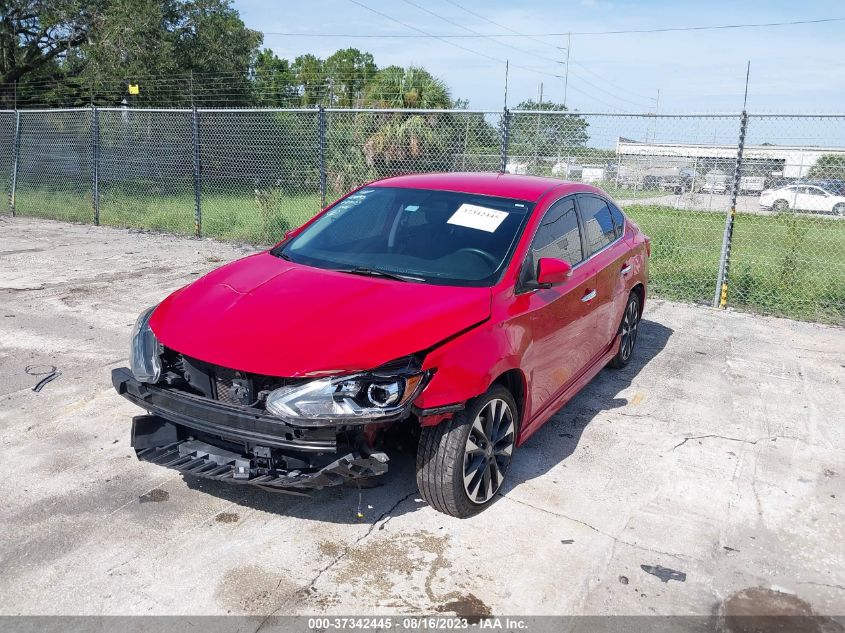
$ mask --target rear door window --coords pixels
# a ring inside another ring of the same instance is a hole
[[[614,225],[615,235],[616,238],[621,237],[624,233],[624,216],[620,209],[613,204],[609,204],[609,207],[613,221]]]
[[[610,244],[616,239],[616,231],[610,209],[607,202],[596,196],[584,195],[579,197],[579,204],[585,235],[586,246],[588,251],[587,256],[592,255]]]

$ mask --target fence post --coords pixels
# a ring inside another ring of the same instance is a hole
[[[11,182],[9,196],[9,206],[12,217],[16,216],[16,198],[17,178],[19,165],[20,143],[20,111],[15,109],[15,127],[12,152],[12,163]]]
[[[506,106],[503,111],[501,143],[501,153],[500,172],[502,173],[506,172],[508,155],[509,132],[511,115],[509,110]]]
[[[100,150],[99,127],[99,112],[95,105],[91,105],[91,159],[92,191],[94,223],[98,227],[100,223],[100,206],[99,183]]]
[[[193,176],[195,207],[195,236],[200,239],[202,232],[201,188],[201,173],[200,150],[199,127],[199,115],[196,106],[192,106],[192,133],[193,155]]]
[[[724,309],[727,303],[729,280],[729,271],[732,237],[736,212],[736,206],[741,178],[741,172],[748,118],[747,112],[744,108],[741,114],[737,156],[736,160],[731,193],[730,206],[727,214],[721,252],[717,284],[714,298],[713,307]]]
[[[325,162],[326,144],[326,115],[324,106],[321,103],[318,107],[318,158],[319,180],[320,206],[321,209],[326,206],[326,166]]]

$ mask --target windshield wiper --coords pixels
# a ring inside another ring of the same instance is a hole
[[[417,277],[406,275],[402,275],[385,271],[378,269],[363,267],[354,267],[356,268],[342,269],[333,269],[337,272],[370,276],[376,276],[405,282],[409,281],[420,282],[425,282],[424,278]]]

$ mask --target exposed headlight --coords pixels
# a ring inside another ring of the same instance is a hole
[[[266,398],[266,411],[299,426],[320,426],[334,424],[361,424],[374,420],[395,417],[405,411],[422,389],[428,374],[416,368],[397,372],[393,375],[383,370],[347,376],[316,379],[303,384],[279,388],[271,392]]]
[[[144,311],[138,318],[132,330],[130,357],[130,368],[134,376],[138,381],[146,383],[156,383],[160,379],[162,369],[160,356],[161,352],[161,347],[155,335],[149,327],[150,316],[157,306],[153,306]]]

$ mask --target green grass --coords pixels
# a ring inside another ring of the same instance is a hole
[[[801,214],[765,215],[741,214],[736,217],[729,274],[728,306],[743,310],[807,320],[845,325],[845,221]],[[710,305],[715,292],[725,219],[722,213],[673,209],[669,207],[634,204],[625,209],[652,239],[650,278],[652,294],[666,298]],[[320,209],[318,195],[286,195],[280,192],[259,200],[253,193],[202,193],[202,235],[207,238],[269,245],[281,239],[285,230],[300,225]],[[101,224],[190,235],[194,235],[194,197],[186,186],[179,195],[158,194],[141,197],[114,188],[101,190]],[[42,188],[20,188],[15,203],[19,214],[90,224],[94,220],[90,193]]]
[[[253,193],[202,193],[202,236],[222,240],[261,244],[271,244],[280,240],[286,230],[300,225],[320,210],[319,195],[278,195],[258,201]],[[100,194],[100,224],[104,225],[191,235],[195,232],[195,201],[192,193],[141,197],[130,195],[119,190],[104,188]],[[16,210],[19,215],[87,223],[93,222],[94,213],[91,193],[81,194],[71,190],[39,189],[26,189],[17,191]]]
[[[735,220],[729,272],[728,306],[743,310],[807,320],[845,325],[845,222],[838,219],[796,214],[764,215],[738,214]],[[625,209],[652,239],[652,257],[650,263],[650,277],[653,293],[667,298],[710,304],[715,293],[725,217],[720,213],[680,210],[664,207],[631,205]]]
[[[616,187],[612,184],[602,183],[594,183],[610,196],[616,200],[637,200],[657,197],[662,196],[671,195],[671,193],[664,190],[656,189],[647,190],[622,187]]]

